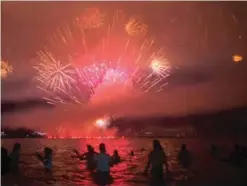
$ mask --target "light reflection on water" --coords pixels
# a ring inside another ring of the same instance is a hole
[[[21,170],[27,177],[36,182],[34,185],[38,185],[38,183],[43,183],[47,184],[47,180],[52,180],[53,185],[86,185],[88,186],[93,185],[91,177],[85,166],[85,162],[71,157],[73,154],[72,150],[76,149],[81,152],[86,152],[86,144],[91,144],[98,152],[98,145],[102,142],[106,144],[107,151],[111,156],[116,148],[124,161],[111,169],[111,175],[113,176],[114,180],[113,186],[121,185],[125,186],[136,185],[147,185],[147,179],[141,174],[144,169],[147,159],[147,155],[152,147],[152,139],[135,139],[117,138],[115,139],[17,139],[6,139],[2,140],[2,145],[10,151],[14,143],[18,142],[22,144],[21,156],[21,160],[25,161],[28,165],[21,165]],[[223,172],[217,176],[225,177],[229,172],[232,176],[233,171],[222,171],[222,167],[226,169],[225,165],[220,165],[212,160],[208,154],[208,149],[210,144],[207,140],[191,139],[160,139],[161,142],[168,156],[169,164],[172,175],[171,185],[175,185],[186,180],[191,183],[192,182],[187,180],[199,180],[199,182],[204,182],[205,180],[214,179],[213,176],[216,173]],[[54,150],[53,161],[53,174],[49,176],[45,175],[42,164],[37,159],[34,154],[37,150],[43,152],[43,148],[47,146]],[[182,170],[176,159],[181,143],[186,143],[194,156],[194,164],[190,170]],[[226,148],[232,147],[233,143],[226,142],[224,139],[216,142]],[[130,157],[129,154],[132,149],[135,153],[135,157]],[[208,171],[207,175],[202,174]],[[142,152],[141,148],[145,148]]]

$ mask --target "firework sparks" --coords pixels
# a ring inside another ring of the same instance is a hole
[[[102,119],[97,119],[95,123],[96,126],[100,128],[105,128],[109,126],[110,125],[110,121],[109,118],[100,118]]]
[[[101,63],[99,64],[94,64],[87,66],[83,68],[77,68],[77,69],[80,74],[85,80],[84,84],[89,86],[93,88],[96,88],[102,81],[103,77],[106,72],[108,68],[107,63]]]
[[[128,23],[125,26],[125,31],[131,36],[138,36],[142,35],[145,36],[148,30],[148,26],[145,24],[143,24],[135,19],[130,19]]]
[[[135,35],[139,33],[146,33],[148,27],[132,18],[126,25],[126,20],[124,15],[121,11],[117,11],[112,20],[108,20],[98,29],[89,29],[83,26],[83,16],[78,20],[61,29],[58,29],[51,41],[39,54],[40,63],[35,67],[38,73],[37,80],[38,80],[40,89],[47,93],[46,99],[53,103],[66,103],[70,102],[77,103],[83,103],[87,100],[95,93],[95,89],[102,84],[123,84],[124,87],[127,84],[133,83],[133,79],[137,79],[136,83],[137,87],[133,86],[134,89],[144,92],[150,91],[153,89],[164,87],[164,80],[170,73],[170,67],[166,58],[153,51],[158,51],[154,39],[150,39],[145,37],[136,39],[136,37],[129,37],[129,35]],[[148,69],[151,73],[139,75],[140,69]],[[95,13],[100,12],[95,10]]]
[[[136,82],[136,83],[140,85],[139,89],[143,91],[141,92],[147,92],[157,87],[156,92],[158,92],[162,91],[167,84],[166,79],[170,75],[171,71],[171,67],[169,62],[163,53],[163,50],[159,50],[158,52],[152,54],[150,58],[150,63],[148,67],[149,67],[150,71],[144,74],[138,74],[138,78]]]
[[[1,78],[4,79],[8,76],[8,74],[13,72],[13,67],[10,65],[9,65],[7,61],[5,61],[1,60]]]
[[[122,71],[118,69],[110,69],[108,70],[107,70],[104,76],[103,81],[104,85],[105,83],[116,84],[116,83],[123,84],[128,80],[128,75]]]
[[[240,55],[236,55],[238,54],[232,56],[232,58],[234,63],[240,63],[243,59],[244,58]]]
[[[152,71],[161,76],[165,78],[166,77],[170,74],[170,66],[168,60],[165,58],[155,58],[157,59],[153,59],[150,65],[150,67],[152,70]]]
[[[76,19],[82,28],[87,29],[97,28],[101,27],[104,23],[105,19],[105,15],[102,13],[101,13],[99,9],[95,8],[88,8],[82,15],[76,18]]]
[[[41,60],[41,63],[34,68],[38,71],[38,75],[37,78],[46,88],[47,89],[56,92],[66,91],[67,89],[71,89],[71,84],[75,83],[75,81],[72,76],[72,74],[76,73],[74,71],[71,67],[70,63],[64,65],[58,60],[56,60],[52,54],[48,52],[47,53],[41,52],[40,51],[39,56]]]

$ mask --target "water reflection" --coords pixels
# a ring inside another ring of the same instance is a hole
[[[77,149],[81,153],[86,151],[86,145],[91,144],[98,152],[98,147],[101,142],[106,143],[107,153],[112,155],[114,150],[117,149],[123,162],[116,165],[110,170],[114,180],[113,186],[125,185],[123,186],[137,185],[135,186],[147,185],[147,178],[142,175],[147,160],[147,156],[152,147],[152,139],[131,139],[121,138],[119,139],[66,139],[60,140],[56,139],[26,139],[18,140],[22,145],[21,160],[27,162],[27,165],[21,165],[21,169],[24,175],[36,182],[32,184],[36,186],[40,184],[47,184],[47,183],[55,185],[88,185],[86,186],[94,185],[92,182],[92,176],[86,169],[86,163],[76,158],[72,158],[73,153],[72,149]],[[179,182],[192,179],[196,177],[199,179],[208,179],[208,177],[200,177],[197,170],[201,169],[206,170],[210,173],[207,174],[215,174],[215,171],[210,167],[212,173],[207,169],[210,165],[209,161],[205,164],[205,146],[201,145],[202,143],[197,140],[185,140],[187,141],[161,139],[161,141],[168,158],[168,162],[170,170],[172,173],[172,179],[168,180],[170,185],[177,185]],[[188,170],[182,169],[177,161],[177,156],[181,143],[187,143],[189,148],[199,157],[203,157],[199,162],[198,158],[195,163],[195,166]],[[44,170],[43,165],[39,162],[35,156],[35,151],[42,151],[45,146],[52,148],[54,152],[53,161],[53,172],[51,176],[44,175]],[[16,140],[1,140],[4,147],[11,149]],[[129,156],[132,149],[134,152],[134,156]]]

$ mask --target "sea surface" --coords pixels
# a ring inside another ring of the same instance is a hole
[[[143,176],[142,173],[147,161],[147,154],[152,148],[152,139],[140,139],[116,138],[114,139],[2,139],[2,145],[10,151],[14,143],[18,142],[22,144],[21,155],[21,160],[26,163],[20,165],[21,172],[21,176],[13,178],[10,174],[6,176],[2,177],[2,186],[16,185],[21,186],[57,185],[66,186],[94,186],[90,173],[85,169],[85,162],[73,157],[74,154],[72,150],[76,149],[82,153],[86,151],[86,145],[91,144],[97,152],[98,146],[101,142],[105,143],[109,154],[112,154],[114,149],[118,150],[121,157],[124,161],[111,169],[111,174],[114,179],[112,186],[148,186],[148,177]],[[227,157],[229,153],[236,143],[247,145],[247,140],[225,139],[210,139],[206,138],[200,139],[196,138],[184,139],[166,138],[168,139],[160,139],[168,158],[171,173],[167,178],[167,185],[177,186],[175,185],[207,186],[222,185],[242,186],[247,185],[247,171],[246,167],[236,167],[220,161],[210,156],[209,149],[211,144],[219,145],[221,149],[220,158]],[[42,165],[35,156],[35,152],[43,152],[43,148],[47,146],[54,150],[53,161],[53,173],[48,175],[44,175],[44,169]],[[181,168],[177,161],[177,155],[180,147],[183,143],[187,144],[188,148],[193,155],[193,164],[187,171]],[[128,156],[132,149],[135,153],[134,157]]]

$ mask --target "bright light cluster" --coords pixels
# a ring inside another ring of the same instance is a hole
[[[147,92],[150,91],[162,91],[166,84],[166,79],[170,74],[170,65],[164,53],[155,44],[155,40],[146,37],[148,26],[136,19],[129,18],[121,11],[117,11],[112,17],[102,12],[96,8],[85,9],[83,13],[65,27],[59,28],[51,38],[49,43],[38,52],[38,63],[34,67],[37,71],[36,79],[38,84],[37,87],[46,94],[45,98],[48,102],[53,104],[62,103],[62,104],[69,103],[83,104],[88,103],[95,93],[97,88],[103,84],[112,85],[119,84],[125,86],[128,82],[133,83],[133,91]],[[139,37],[141,35],[145,37]]]
[[[100,128],[102,129],[107,128],[110,124],[110,119],[107,117],[103,118],[101,118],[96,120],[95,125]]]
[[[240,63],[243,59],[244,58],[240,55],[236,55],[238,54],[232,56],[232,58],[234,63]]]
[[[6,61],[1,60],[1,78],[4,79],[10,74],[8,73],[12,73],[13,71],[13,67]]]

